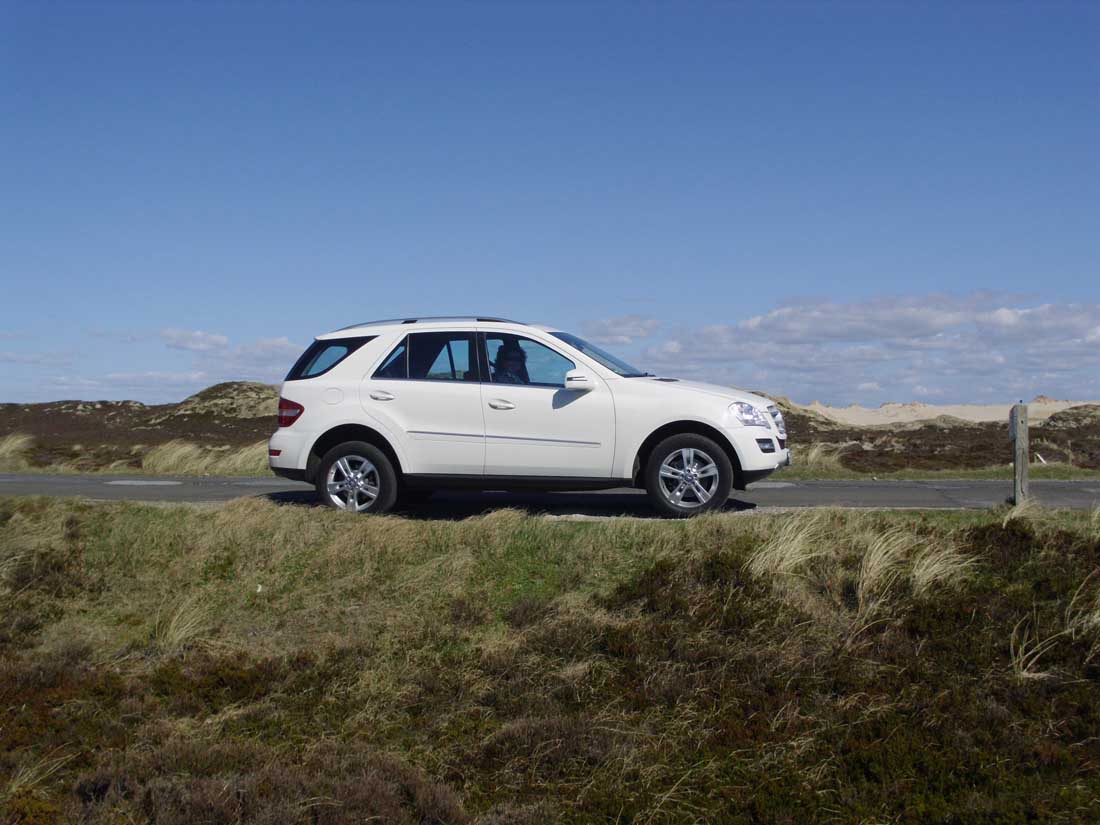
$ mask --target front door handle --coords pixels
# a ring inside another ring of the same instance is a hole
[[[370,398],[380,401],[387,401],[392,400],[396,397],[394,394],[384,390],[377,390],[369,392]]]
[[[509,401],[502,399],[491,399],[488,403],[491,408],[498,410],[510,410],[515,409],[515,404]]]

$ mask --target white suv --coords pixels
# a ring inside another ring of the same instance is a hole
[[[384,513],[401,497],[423,497],[438,488],[585,490],[644,485],[655,508],[670,516],[688,516],[723,506],[732,487],[739,489],[790,463],[782,413],[766,398],[725,387],[650,375],[573,335],[550,328],[485,317],[402,318],[360,324],[318,337],[294,365],[282,386],[278,429],[269,441],[269,466],[279,476],[315,483],[320,499],[332,507],[359,512]]]

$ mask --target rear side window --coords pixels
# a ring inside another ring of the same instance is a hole
[[[451,381],[478,381],[475,333],[471,332],[434,332],[410,334],[409,339],[409,360],[408,377],[412,379]]]
[[[416,333],[406,336],[383,361],[374,374],[373,378],[477,382],[479,378],[475,333],[468,331]]]
[[[372,340],[375,336],[364,337],[317,340],[305,351],[292,368],[285,380],[298,380],[318,377],[329,371],[366,343]]]
[[[408,338],[407,336],[400,343],[385,359],[372,376],[376,379],[407,379],[408,365],[408,346],[407,348]]]

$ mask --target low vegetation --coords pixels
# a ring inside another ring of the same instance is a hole
[[[270,476],[266,440],[245,447],[215,446],[203,446],[192,442],[175,439],[152,447],[138,445],[131,449],[129,459],[116,459],[106,462],[98,460],[95,451],[87,451],[77,444],[67,457],[44,465],[33,463],[35,444],[34,438],[24,434],[13,434],[0,439],[0,472],[99,473],[146,473],[158,475],[205,476]]]
[[[789,481],[812,480],[888,480],[909,481],[914,480],[935,481],[958,480],[1013,480],[1015,470],[1011,464],[994,465],[981,467],[947,469],[927,469],[915,468],[878,471],[853,469],[844,464],[836,448],[825,446],[824,449],[833,453],[833,459],[828,462],[800,463],[798,452],[793,455],[793,466],[774,476],[773,480]],[[1063,463],[1048,462],[1029,464],[1029,477],[1033,480],[1100,480],[1100,469]]]
[[[19,432],[0,437],[0,471],[9,472],[24,470],[29,466],[28,454],[33,443],[33,438]]]
[[[264,444],[274,430],[279,387],[239,381],[214,385],[176,404],[148,405],[134,401],[62,401],[38,404],[0,403],[0,472],[157,472],[171,474],[268,475]],[[1006,422],[971,422],[945,416],[920,421],[860,427],[845,425],[783,398],[774,398],[786,417],[795,465],[784,470],[779,479],[1011,479],[1013,451]],[[1031,422],[1032,477],[1036,479],[1100,479],[1100,405],[1083,403]]]
[[[235,475],[252,476],[269,474],[267,444],[262,442],[241,448],[217,448],[203,447],[186,441],[175,440],[152,448],[141,458],[141,469],[146,472],[159,475]]]
[[[684,522],[623,519],[593,523],[541,519],[506,510],[458,522],[420,522],[242,500],[218,509],[0,499],[0,822],[482,823],[770,823],[1083,822],[1100,818],[1100,515],[1029,510],[922,514],[831,511],[762,516],[715,515]]]

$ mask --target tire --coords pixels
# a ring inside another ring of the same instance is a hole
[[[376,447],[368,443],[352,441],[340,444],[330,450],[322,459],[319,466],[316,484],[317,495],[321,502],[330,507],[351,512],[375,514],[389,512],[396,500],[398,484],[395,471],[388,457]],[[349,495],[345,481],[353,477],[357,485],[353,494]],[[329,484],[334,485],[330,492]]]
[[[734,479],[734,471],[726,452],[713,440],[697,434],[686,433],[668,437],[659,443],[650,453],[644,473],[644,484],[653,507],[664,516],[683,518],[722,508],[728,499]],[[683,477],[685,462],[690,472],[687,479]]]

